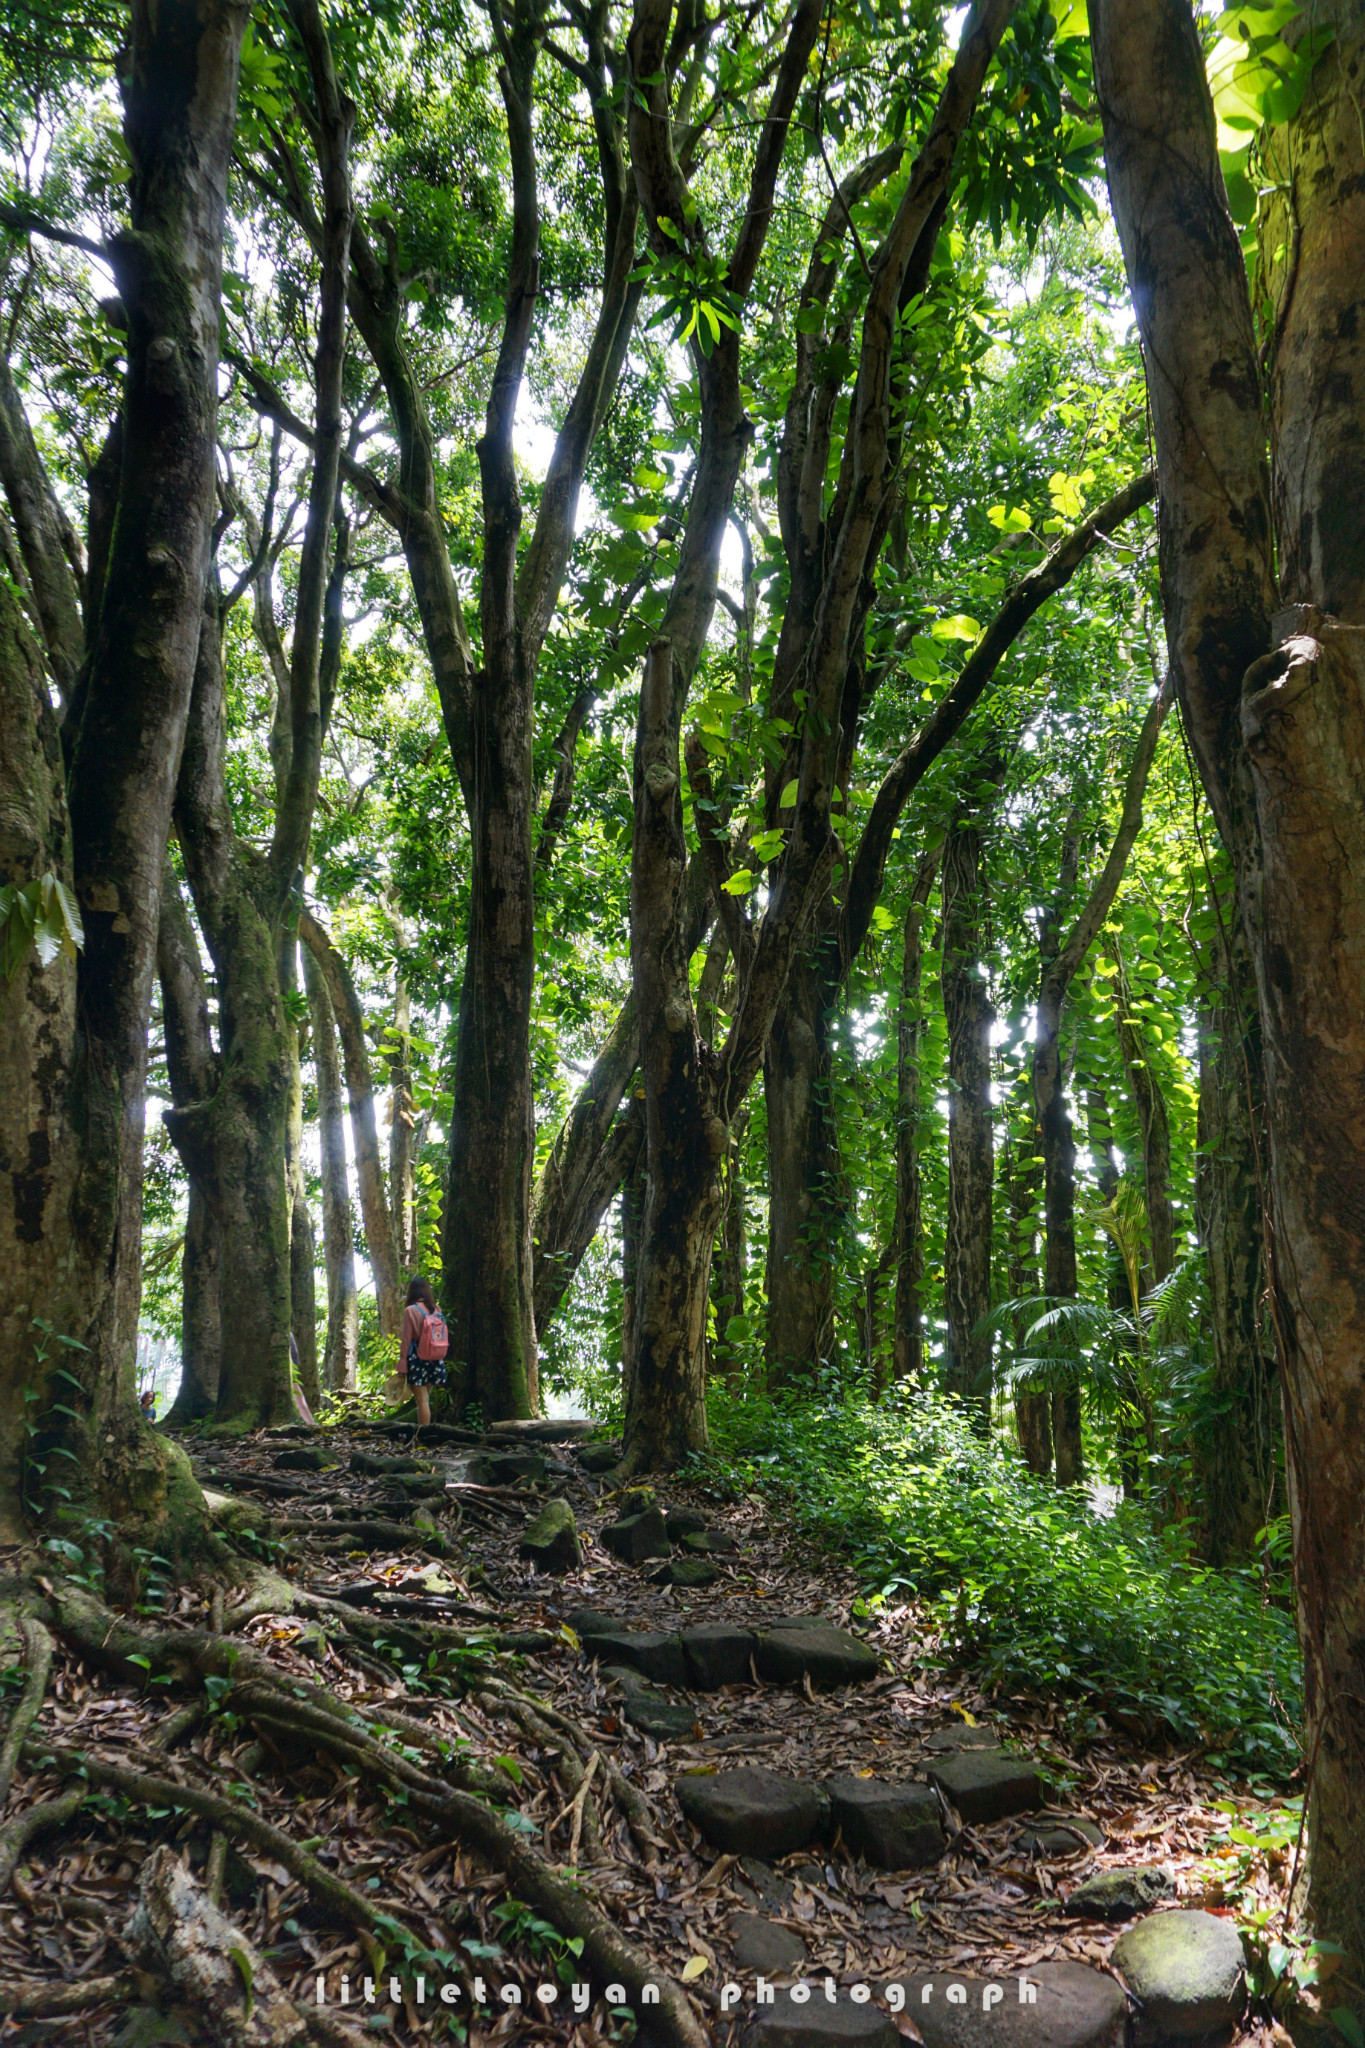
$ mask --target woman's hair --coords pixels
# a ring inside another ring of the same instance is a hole
[[[405,1305],[410,1306],[420,1302],[429,1310],[434,1310],[436,1306],[435,1298],[429,1279],[420,1276],[412,1279],[408,1286]]]

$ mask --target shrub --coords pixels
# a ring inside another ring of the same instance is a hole
[[[990,1689],[1022,1685],[1118,1714],[1163,1722],[1183,1742],[1205,1741],[1231,1765],[1279,1776],[1297,1763],[1302,1674],[1292,1615],[1268,1601],[1260,1576],[1250,1569],[1214,1571],[1192,1558],[1181,1530],[1156,1528],[1146,1509],[1134,1504],[1100,1516],[1083,1493],[1060,1492],[1032,1478],[1007,1444],[978,1437],[953,1399],[917,1390],[898,1405],[876,1404],[861,1393],[815,1403],[767,1399],[713,1385],[711,1475],[732,1485],[778,1492],[793,1523],[849,1555],[870,1591],[887,1596],[902,1590],[928,1600],[950,1658],[974,1669]]]

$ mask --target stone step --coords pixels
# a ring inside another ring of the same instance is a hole
[[[932,1754],[953,1753],[964,1750],[999,1749],[1000,1745],[997,1733],[992,1728],[962,1723],[948,1725],[932,1732],[926,1739],[925,1746]]]
[[[887,1870],[910,1870],[936,1863],[947,1849],[938,1800],[930,1786],[906,1782],[896,1783],[848,1775],[828,1780],[824,1788],[830,1804],[833,1825],[842,1829],[844,1841],[854,1855],[862,1855],[870,1865]]]
[[[734,1967],[738,1970],[772,1978],[800,1971],[805,1965],[807,1958],[806,1944],[797,1931],[755,1912],[737,1912],[732,1916],[730,1927]]]
[[[928,1766],[928,1775],[967,1824],[984,1825],[1043,1805],[1045,1797],[1044,1783],[1034,1762],[1008,1757],[1002,1751],[968,1750]]]
[[[775,1684],[799,1683],[808,1675],[812,1684],[830,1687],[874,1678],[879,1668],[876,1653],[852,1634],[822,1622],[798,1623],[756,1631],[720,1624],[672,1633],[633,1630],[593,1610],[571,1610],[566,1619],[580,1639],[584,1656],[627,1665],[657,1682],[697,1690],[715,1690],[727,1684],[748,1682],[752,1677],[750,1659],[760,1679]]]
[[[821,1787],[759,1767],[751,1766],[724,1772],[689,1774],[675,1779],[673,1789],[683,1812],[709,1843],[724,1851],[776,1859],[803,1848],[825,1833],[829,1820],[829,1801]]]

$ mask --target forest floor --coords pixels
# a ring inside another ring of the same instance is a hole
[[[680,1982],[702,2040],[726,2045],[753,2020],[754,1969],[735,1957],[735,1939],[779,1928],[805,1976],[879,1985],[945,1967],[983,1977],[1070,1959],[1104,1970],[1125,1923],[1070,1917],[1068,1895],[1099,1870],[1165,1865],[1171,1903],[1229,1915],[1282,1911],[1293,1847],[1229,1845],[1230,1797],[1248,1834],[1272,1805],[1207,1770],[1200,1758],[1109,1732],[1076,1751],[1060,1701],[984,1697],[970,1673],[942,1668],[927,1617],[913,1604],[869,1607],[848,1565],[789,1537],[772,1502],[709,1496],[702,1481],[658,1484],[663,1509],[690,1510],[734,1549],[710,1554],[714,1583],[696,1588],[652,1584],[658,1565],[621,1563],[599,1539],[621,1507],[611,1481],[585,1472],[572,1445],[512,1441],[551,1460],[545,1484],[470,1482],[467,1444],[412,1445],[393,1425],[191,1444],[198,1473],[267,1543],[268,1571],[242,1557],[239,1585],[226,1593],[148,1586],[136,1610],[158,1639],[212,1630],[268,1664],[284,1691],[321,1687],[333,1703],[400,1730],[404,1757],[426,1759],[439,1736],[501,1799],[519,1839],[576,1884],[653,1966]],[[259,1972],[264,1962],[320,2039],[448,2040],[457,2025],[472,2048],[512,2039],[598,2048],[625,2035],[600,1997],[606,1976],[506,1871],[418,1797],[237,1703],[231,1668],[187,1709],[185,1684],[72,1644],[57,1630],[54,1667],[29,1741],[79,1751],[110,1768],[71,1819],[25,1848],[0,1911],[0,2045],[27,2048],[57,2035],[105,2048],[224,2042],[191,1981],[158,1984],[129,1946],[129,1916],[154,1847],[168,1842],[218,1900]],[[954,1730],[989,1730],[1046,1775],[1048,1821],[1031,1812],[969,1826],[947,1811],[948,1852],[931,1868],[880,1872],[835,1845],[764,1862],[710,1848],[682,1814],[672,1788],[680,1775],[753,1765],[799,1779],[924,1777]],[[585,1658],[568,1616],[588,1608],[638,1632],[811,1616],[861,1637],[879,1660],[870,1682],[831,1689],[750,1682],[668,1697],[693,1714],[681,1738],[659,1740],[632,1724],[621,1684]],[[175,1803],[167,1783],[229,1796],[314,1853],[313,1878]],[[517,1554],[529,1512],[551,1493],[568,1501],[585,1546],[582,1570],[538,1575]],[[30,1753],[16,1778],[6,1821],[70,1781]],[[319,1873],[341,1879],[379,1916],[367,1930],[331,1898]],[[1246,2021],[1238,2042],[1286,2042],[1275,2022]],[[366,1472],[350,1465],[414,1457],[416,1472]],[[593,1980],[591,2011],[569,2009],[569,1984]],[[286,1469],[319,1447],[340,1469]],[[508,1630],[527,1647],[493,1653],[488,1639]],[[538,2006],[534,1986],[559,1977],[559,1999]],[[456,2011],[436,1998],[443,1980],[460,1980]],[[745,1987],[737,2009],[721,2011],[721,1987]],[[315,2013],[318,1977],[325,1979],[327,2020]],[[365,1976],[378,1982],[376,2004],[363,2005]],[[478,1977],[487,2008],[468,2017]]]

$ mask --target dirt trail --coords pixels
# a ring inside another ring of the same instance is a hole
[[[227,1519],[289,1530],[264,1579],[245,1559],[227,1599],[179,1591],[158,1620],[189,1631],[216,1623],[288,1681],[320,1682],[334,1701],[440,1732],[496,1785],[523,1838],[576,1878],[621,1932],[685,1987],[704,2039],[727,2044],[761,2021],[771,2042],[877,2039],[871,2021],[917,2039],[913,2020],[845,2010],[849,1990],[951,1970],[970,1978],[1013,1977],[1067,1961],[1107,1972],[1114,1943],[1134,1919],[1072,1918],[1069,1894],[1102,1871],[1163,1866],[1152,1897],[1225,1915],[1206,1878],[1207,1838],[1228,1826],[1199,1758],[1147,1751],[1116,1731],[1077,1756],[1064,1745],[1059,1707],[1036,1699],[986,1700],[970,1677],[941,1671],[924,1615],[912,1605],[868,1610],[850,1570],[786,1535],[777,1509],[755,1497],[725,1502],[683,1483],[656,1487],[675,1540],[638,1565],[611,1554],[602,1534],[632,1502],[582,1465],[576,1445],[509,1431],[496,1440],[418,1443],[395,1429],[266,1436],[193,1451],[204,1483],[235,1503]],[[222,1859],[221,1903],[303,2009],[323,1977],[329,2010],[368,1973],[398,1972],[402,1999],[336,2017],[381,2020],[388,2039],[451,2038],[435,1984],[458,1975],[467,2016],[478,1976],[487,2005],[466,2020],[471,2048],[515,2037],[593,2048],[622,2036],[594,1973],[591,2012],[567,2009],[578,1957],[478,1854],[355,1770],[270,1732],[221,1685],[209,1716],[177,1732],[185,1690],[124,1682],[58,1642],[54,1676],[33,1735],[242,1797],[407,1931],[379,1948],[272,1856],[215,1843],[205,1820],[106,1797],[24,1855],[0,1910],[0,1982],[117,1988],[73,2017],[0,2019],[0,2048],[71,2032],[100,2048],[210,2039],[201,2016],[128,1976],[127,1918],[147,1852],[169,1841],[206,1882]],[[918,1788],[944,1852],[922,1868],[884,1869],[858,1855],[828,1809],[808,1843],[785,1855],[716,1847],[683,1816],[674,1786],[686,1777],[713,1798],[724,1774],[751,1767],[820,1790],[833,1781]],[[764,1682],[752,1661],[744,1678],[704,1691],[624,1669],[638,1635],[663,1644],[698,1628],[749,1631],[754,1644],[781,1640],[773,1622],[806,1619],[847,1633],[876,1657],[862,1683]],[[1042,1777],[1025,1810],[972,1821],[927,1786],[957,1754]],[[518,1554],[530,1516],[551,1497],[568,1503],[584,1549],[582,1569],[549,1577]],[[752,2002],[759,1973],[779,1982],[833,1979],[843,1988],[833,2033],[818,2032],[819,2006],[770,2016]],[[55,1792],[62,1779],[37,1770],[17,1783],[8,1814]],[[482,1632],[524,1643],[521,1655],[490,1657]],[[557,1967],[564,1986],[553,2010],[533,1997]],[[706,1586],[656,1584],[682,1564]],[[1283,2038],[1244,2023],[1239,2042]],[[1264,1872],[1267,1904],[1284,1871]]]

